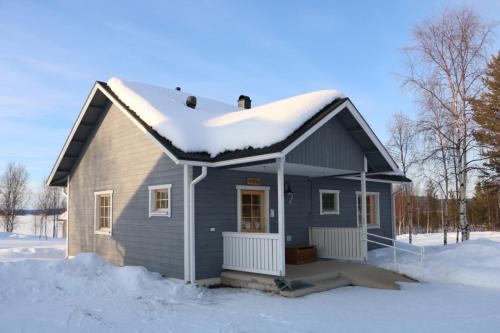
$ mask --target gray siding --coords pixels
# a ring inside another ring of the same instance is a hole
[[[244,185],[247,177],[260,177],[262,181],[262,186],[270,186],[269,202],[269,208],[275,210],[275,217],[270,219],[270,232],[277,232],[277,212],[276,175],[272,174],[244,172],[240,171],[209,169],[207,177],[196,186],[196,253],[197,275],[198,279],[218,277],[222,269],[223,254],[222,243],[222,231],[237,231],[237,194],[236,185]],[[285,232],[287,236],[291,237],[291,241],[287,241],[287,245],[308,244],[308,226],[323,226],[352,227],[356,226],[355,192],[360,190],[360,182],[355,180],[348,180],[330,177],[318,178],[312,178],[297,176],[285,176],[285,181],[289,181],[294,194],[294,198],[292,204],[285,203]],[[371,232],[392,238],[391,199],[391,184],[368,182],[367,191],[380,192],[380,213],[381,229],[370,229]],[[340,215],[319,215],[319,188],[340,190]],[[216,228],[213,233],[209,228]]]
[[[289,153],[286,158],[288,163],[293,163],[346,170],[363,171],[364,155],[359,145],[347,131],[339,119],[335,116]]]
[[[313,182],[313,196],[312,198],[313,206],[318,208],[313,211],[312,221],[312,225],[326,227],[330,226],[337,227],[353,227],[357,226],[356,206],[356,191],[360,191],[360,181],[342,179],[338,178],[324,177],[326,178],[316,178]],[[375,182],[367,182],[367,192],[375,192],[379,193],[379,208],[380,228],[369,228],[367,232],[391,238],[393,237],[392,220],[392,209],[391,184]],[[319,215],[319,189],[340,190],[339,205],[340,210],[338,215]],[[374,248],[373,244],[369,242],[369,249]],[[380,241],[380,239],[375,240]]]
[[[111,106],[102,119],[100,124],[89,140],[83,154],[72,174],[70,182],[69,233],[69,255],[75,255],[82,252],[95,252],[114,264],[121,265],[142,265],[149,269],[174,278],[183,278],[183,168],[174,164],[150,138],[119,110],[115,106]],[[112,236],[94,234],[94,191],[113,190],[113,232]],[[148,217],[148,185],[172,184],[172,217]]]

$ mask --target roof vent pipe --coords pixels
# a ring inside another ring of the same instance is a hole
[[[242,109],[250,109],[251,107],[251,101],[250,97],[244,95],[240,95],[238,101],[238,107]]]
[[[189,108],[195,109],[197,102],[197,100],[195,96],[188,96],[186,100],[186,106],[191,107]]]

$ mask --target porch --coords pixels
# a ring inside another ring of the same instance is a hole
[[[368,167],[366,156],[362,171],[325,168],[304,165],[298,168],[296,164],[285,162],[284,157],[265,164],[258,164],[230,169],[239,172],[264,172],[276,175],[276,210],[270,207],[271,186],[261,186],[262,178],[255,177],[247,178],[247,185],[237,185],[237,231],[223,230],[223,269],[237,271],[283,277],[287,276],[288,266],[285,265],[285,248],[291,245],[315,245],[319,259],[336,259],[363,262],[367,261],[367,230],[368,208],[366,175]],[[305,195],[303,191],[310,192],[312,188],[298,187],[303,192],[296,194],[302,196],[302,201],[294,202],[293,184],[299,184],[297,177],[312,184],[316,179],[320,183],[318,191],[319,199],[318,212],[322,220],[317,224],[312,221],[312,215],[308,216],[298,213],[298,209],[306,210],[311,209],[310,214],[317,214],[313,210],[314,194]],[[320,180],[326,177],[338,177],[346,174],[357,174],[359,178],[351,181],[352,189],[334,187]],[[288,228],[288,220],[302,226],[300,234],[295,234],[302,244],[291,244],[292,236],[284,230]],[[331,221],[344,217],[349,227],[334,226]],[[340,194],[342,190],[342,200],[348,199],[348,209],[344,201],[342,215],[340,215]],[[277,216],[275,231],[270,228],[270,219]],[[372,204],[372,208],[379,210],[380,203]],[[290,176],[296,177],[290,182]],[[376,220],[372,212],[372,221]],[[249,180],[255,183],[248,185]]]
[[[249,288],[279,294],[286,297],[299,297],[314,293],[347,286],[358,286],[394,290],[398,290],[399,286],[396,282],[415,282],[415,281],[403,275],[377,267],[362,263],[346,262],[331,260],[321,260],[313,263],[298,265],[286,265],[286,276],[278,278],[276,276],[238,271],[226,271],[221,274],[221,281],[223,285],[232,287],[245,288]]]

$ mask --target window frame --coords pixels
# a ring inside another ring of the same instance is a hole
[[[376,222],[375,224],[371,224],[367,223],[367,229],[379,229],[380,227],[380,192],[368,192],[367,190],[366,195],[371,195],[375,196],[375,200],[376,212],[375,216]],[[361,223],[360,218],[361,215],[358,212],[358,199],[361,195],[361,191],[356,191],[355,205],[356,209],[357,225],[359,227]]]
[[[95,234],[112,236],[113,216],[113,190],[105,190],[103,191],[98,191],[94,192],[94,232]],[[110,197],[110,219],[109,228],[99,228],[100,214],[100,202],[99,200],[100,196],[105,196],[105,195]]]
[[[242,232],[241,229],[241,209],[242,211],[241,202],[241,191],[247,190],[251,191],[254,190],[260,191],[264,191],[264,206],[265,229],[264,233],[269,233],[269,227],[270,223],[269,214],[270,207],[269,206],[269,198],[270,186],[260,186],[240,185],[236,185],[237,193],[237,228],[238,232]]]
[[[172,212],[171,203],[171,194],[172,184],[162,184],[160,185],[156,185],[148,186],[148,198],[149,196],[148,205],[148,218],[155,217],[171,217],[171,210]],[[156,204],[156,190],[167,190],[167,209],[157,209],[154,207]]]
[[[320,215],[339,215],[340,213],[340,190],[320,189],[319,188],[320,204]],[[323,208],[323,194],[336,194],[335,200],[335,204],[337,209],[332,211],[325,211]]]

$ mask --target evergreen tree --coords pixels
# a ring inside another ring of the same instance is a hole
[[[494,181],[498,187],[498,175],[500,171],[500,78],[500,51],[496,57],[492,58],[487,67],[485,78],[483,80],[486,90],[479,98],[472,101],[473,111],[473,118],[479,127],[474,133],[474,137],[483,149],[482,154],[487,160],[484,164],[485,169],[483,175],[490,181]]]
[[[484,225],[488,224],[488,197],[486,192],[480,182],[478,182],[475,187],[475,192],[473,197],[470,203],[471,223],[475,225]]]

